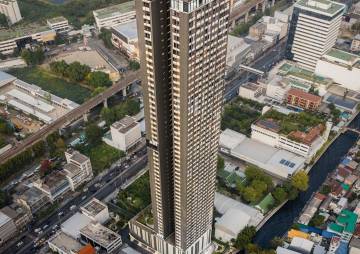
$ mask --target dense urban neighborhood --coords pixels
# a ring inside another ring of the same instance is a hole
[[[188,1],[134,0],[0,0],[0,253],[121,254],[153,253],[166,254],[228,254],[237,253],[260,254],[360,254],[360,33],[360,2],[337,0],[200,0]]]

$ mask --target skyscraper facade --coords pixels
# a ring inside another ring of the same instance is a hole
[[[130,221],[130,231],[132,239],[152,251],[160,253],[202,253],[210,246],[213,215],[213,206],[215,190],[217,154],[224,86],[223,77],[225,71],[228,21],[229,15],[229,0],[192,0],[188,1],[178,0],[136,0],[136,5],[138,25],[144,99],[152,200],[152,214],[155,222],[151,227],[143,225],[136,220]]]
[[[309,70],[314,71],[317,63],[321,56],[334,46],[338,35],[342,16],[346,5],[340,3],[327,0],[300,0],[295,4],[290,25],[287,46],[287,57],[299,63],[300,66]]]

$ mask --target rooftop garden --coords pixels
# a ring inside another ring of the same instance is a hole
[[[310,71],[296,66],[288,63],[284,63],[279,69],[279,74],[281,75],[288,76],[292,76],[296,78],[305,80],[310,82],[324,84],[328,84],[329,80],[323,77],[317,75]]]
[[[291,113],[287,115],[279,112],[275,110],[270,110],[262,116],[261,115],[261,119],[271,119],[279,125],[280,129],[280,133],[286,135],[293,131],[298,131],[306,132],[310,129],[320,124],[324,124],[326,120],[314,114],[310,113],[304,111],[299,113]]]
[[[246,135],[250,135],[251,129],[251,124],[259,118],[261,114],[261,110],[263,106],[262,104],[257,102],[241,98],[237,98],[237,99],[233,101],[225,106],[224,111],[222,117],[221,127],[223,130],[228,128],[238,132],[240,132]]]

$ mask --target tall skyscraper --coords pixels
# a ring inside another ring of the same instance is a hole
[[[137,14],[144,98],[152,200],[152,213],[155,224],[151,227],[143,225],[134,218],[130,223],[131,238],[154,252],[163,253],[184,253],[191,254],[202,253],[210,246],[213,215],[218,144],[224,86],[223,77],[225,70],[228,20],[229,16],[229,0],[136,0],[136,8]]]
[[[287,46],[287,57],[299,63],[300,66],[313,71],[319,58],[335,45],[339,30],[342,16],[346,5],[340,3],[327,0],[300,0],[295,4],[289,31]]]
[[[9,25],[16,23],[22,19],[22,18],[19,7],[17,1],[18,0],[0,0],[0,13],[2,13],[7,17]]]

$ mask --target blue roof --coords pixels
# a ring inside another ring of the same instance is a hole
[[[348,254],[348,243],[342,242],[341,240],[340,245],[338,248],[335,252],[335,254]]]
[[[133,20],[122,24],[116,25],[112,27],[115,31],[121,34],[126,37],[130,40],[136,39],[138,38],[137,29],[137,25],[136,20]]]
[[[347,157],[346,158],[345,157],[341,163],[342,164],[346,166],[351,162],[351,159]]]

